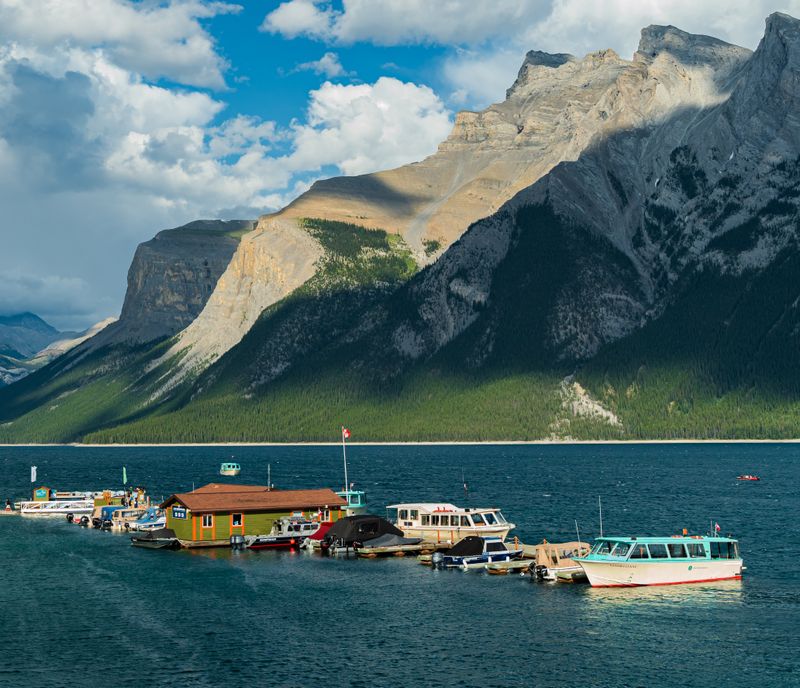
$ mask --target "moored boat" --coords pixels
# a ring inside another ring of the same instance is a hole
[[[434,566],[441,568],[483,568],[488,564],[503,562],[520,559],[524,552],[522,548],[509,549],[506,543],[499,537],[468,536],[443,553],[434,553],[431,560]]]
[[[151,530],[131,536],[131,545],[151,549],[178,549],[181,545],[173,530],[165,528]]]
[[[664,537],[605,537],[597,539],[588,555],[576,559],[585,572],[593,587],[622,587],[652,585],[668,585],[741,579],[744,568],[737,540],[726,537],[698,536],[668,536]]]
[[[128,524],[129,530],[134,531],[140,531],[155,530],[166,527],[166,515],[164,510],[158,507],[149,507],[138,519]]]
[[[503,541],[516,525],[508,522],[498,508],[461,508],[452,504],[432,503],[393,504],[387,508],[390,512],[389,520],[408,537],[421,537],[425,542],[454,544],[467,536],[496,537]]]
[[[737,480],[742,481],[760,481],[760,477],[755,475],[749,474],[738,475]]]
[[[266,549],[291,549],[300,548],[308,537],[313,535],[320,530],[322,522],[301,518],[284,518],[276,520],[273,524],[271,532],[267,535],[258,535],[246,538],[246,547],[253,550]]]
[[[577,557],[586,556],[590,551],[590,546],[586,543],[577,541],[562,543],[552,543],[545,541],[533,547],[533,560],[529,566],[529,570],[534,580],[543,581],[577,582],[586,581],[586,575],[580,564],[576,561]],[[530,552],[526,552],[526,556],[530,556]]]

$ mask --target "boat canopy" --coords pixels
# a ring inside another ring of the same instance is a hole
[[[453,556],[458,557],[473,556],[482,554],[486,551],[507,551],[506,547],[500,538],[492,537],[468,536],[461,540],[444,553],[447,556]]]
[[[358,541],[366,541],[387,534],[403,536],[403,532],[386,520],[376,515],[365,514],[341,518],[327,532],[327,538],[343,541],[348,544]]]

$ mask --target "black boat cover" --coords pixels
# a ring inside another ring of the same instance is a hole
[[[392,547],[406,545],[414,545],[418,544],[423,540],[420,538],[408,538],[392,533],[388,533],[378,537],[368,540],[362,549],[366,549],[378,547]]]
[[[332,525],[324,539],[329,542],[335,542],[340,546],[350,546],[355,542],[364,542],[388,534],[396,535],[402,537],[403,533],[388,521],[378,516],[365,514],[342,518]]]
[[[484,552],[484,539],[479,536],[468,536],[461,540],[443,554],[446,556],[468,556],[479,555]]]

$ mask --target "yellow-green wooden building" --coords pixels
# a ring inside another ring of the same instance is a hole
[[[166,527],[172,529],[184,547],[229,546],[231,535],[254,535],[269,534],[275,521],[280,518],[295,517],[315,518],[324,521],[335,521],[344,516],[348,502],[330,489],[288,490],[277,490],[263,486],[223,484],[213,483],[187,493],[173,494],[161,505],[166,514]]]

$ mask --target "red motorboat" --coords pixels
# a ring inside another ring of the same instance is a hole
[[[746,474],[744,475],[739,475],[736,480],[743,481],[760,481],[760,477],[759,477],[755,475]]]

